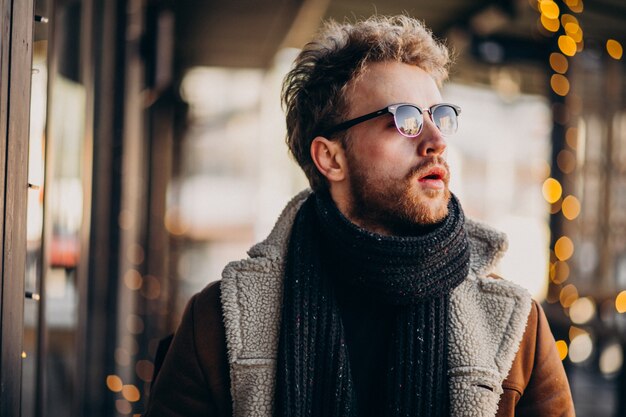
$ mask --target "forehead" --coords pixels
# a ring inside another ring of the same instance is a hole
[[[411,103],[423,108],[442,102],[441,94],[434,79],[427,72],[416,66],[397,62],[378,62],[368,64],[359,77],[350,84],[346,90],[346,101],[348,108],[348,115],[353,117],[379,109],[391,104],[400,103]]]

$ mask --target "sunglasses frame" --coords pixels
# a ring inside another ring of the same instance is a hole
[[[406,137],[417,137],[421,132],[424,124],[422,119],[422,122],[419,131],[414,135],[409,135],[401,131],[396,118],[396,112],[399,107],[404,106],[409,106],[417,109],[423,119],[425,112],[429,114],[434,123],[433,113],[437,108],[446,106],[452,108],[458,117],[461,112],[461,108],[459,106],[449,103],[442,103],[436,104],[426,109],[423,109],[414,104],[408,103],[397,103],[385,107],[381,109],[356,118],[345,121],[326,130],[322,135],[328,137],[335,132],[346,130],[358,124],[386,114],[392,114],[394,117],[394,123],[399,133]],[[441,128],[435,123],[435,124],[439,130]]]

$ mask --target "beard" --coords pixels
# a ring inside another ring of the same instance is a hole
[[[361,166],[356,158],[349,158],[350,174],[350,198],[349,217],[360,226],[368,230],[383,234],[388,234],[401,236],[414,234],[440,222],[448,215],[448,205],[450,198],[450,192],[448,188],[449,178],[449,169],[445,160],[440,156],[435,156],[423,160],[416,166],[402,179],[376,176],[372,172]],[[446,171],[443,190],[438,190],[423,188],[418,181],[434,166],[443,166]]]

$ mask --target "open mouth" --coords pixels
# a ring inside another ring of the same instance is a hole
[[[446,170],[440,167],[434,167],[430,169],[425,173],[426,174],[419,178],[419,181],[441,181],[445,179],[446,177]]]

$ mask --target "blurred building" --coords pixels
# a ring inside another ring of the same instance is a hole
[[[250,244],[266,235],[287,199],[308,184],[284,146],[284,121],[279,98],[281,82],[299,48],[311,37],[323,19],[404,13],[421,18],[458,53],[444,96],[463,107],[461,130],[448,144],[453,188],[470,216],[487,221],[509,233],[511,246],[500,273],[526,287],[544,305],[571,383],[579,416],[626,416],[626,192],[626,92],[623,47],[626,41],[626,7],[621,0],[474,0],[355,2],[344,0],[247,1],[145,0],[0,0],[2,15],[0,38],[0,163],[2,259],[0,366],[0,416],[124,416],[140,414],[148,397],[158,340],[174,331],[188,297],[219,277],[225,262],[243,257]]]

